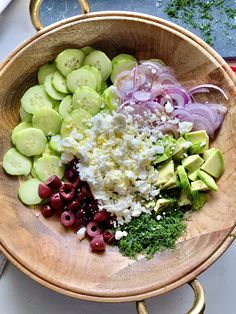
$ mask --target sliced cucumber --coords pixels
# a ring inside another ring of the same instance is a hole
[[[61,137],[63,138],[69,136],[73,130],[73,129],[77,129],[82,135],[85,135],[84,130],[88,129],[88,125],[87,124],[90,120],[92,116],[86,111],[82,109],[77,109],[72,112],[70,117],[68,117],[63,121],[61,129]]]
[[[64,76],[58,71],[56,71],[53,75],[52,82],[53,86],[57,91],[62,93],[67,94],[69,93],[69,91],[66,85],[66,80]]]
[[[86,47],[81,48],[81,50],[84,54],[85,56],[89,54],[94,51],[95,51],[95,49],[89,46],[84,46]]]
[[[40,129],[32,128],[27,128],[17,133],[15,138],[16,146],[16,147],[20,153],[27,156],[31,156],[40,155],[44,151],[46,146],[47,140],[44,134]]]
[[[98,113],[101,107],[102,101],[102,100],[101,96],[88,86],[82,86],[77,89],[72,98],[72,105],[73,109],[77,109],[81,108],[85,110],[91,114],[92,115],[94,115]]]
[[[106,54],[100,51],[96,50],[86,56],[84,61],[84,65],[91,65],[95,67],[101,72],[102,78],[103,80],[107,80],[110,75],[112,70],[112,66],[111,61],[106,55]]]
[[[31,160],[28,158],[19,153],[15,148],[11,148],[11,149],[7,151],[8,152],[4,155],[3,162],[3,167],[6,172],[11,175],[23,175],[27,176],[30,173],[32,166]]]
[[[21,104],[24,110],[29,113],[32,114],[36,113],[37,111],[43,107],[52,107],[52,103],[50,98],[47,94],[44,87],[45,86],[37,85],[30,88],[26,91],[21,99]]]
[[[84,66],[80,69],[85,69],[93,73],[96,79],[97,87],[96,85],[96,90],[99,91],[101,90],[102,84],[102,78],[101,74],[98,70],[98,69],[93,66],[87,65]]]
[[[136,58],[133,56],[129,54],[120,54],[118,55],[112,59],[112,65],[117,62],[125,60],[128,61],[128,60],[130,61],[137,62]]]
[[[68,117],[72,111],[72,96],[69,95],[63,99],[60,104],[59,108],[59,112],[62,118],[64,119]]]
[[[61,137],[58,135],[54,136],[52,136],[49,142],[48,146],[52,152],[53,151],[56,155],[60,155],[62,151],[61,142]]]
[[[108,85],[107,81],[102,81],[101,88],[101,92],[103,92],[108,86]]]
[[[55,63],[49,63],[42,65],[39,69],[37,75],[38,81],[40,85],[43,85],[46,78],[49,74],[56,72],[57,69]]]
[[[34,128],[42,130],[45,135],[55,135],[59,133],[60,131],[62,120],[60,114],[53,109],[49,108],[43,108],[37,112],[33,117],[32,122]]]
[[[58,112],[59,112],[60,101],[56,101],[53,105],[53,109]]]
[[[37,173],[36,175],[35,169],[36,168],[32,167],[31,172],[32,173],[30,173],[32,177],[37,178]]]
[[[72,71],[67,77],[67,85],[69,90],[73,93],[74,93],[77,88],[81,86],[88,86],[95,90],[96,90],[97,86],[97,81],[95,75],[90,71],[86,69],[82,68],[80,68],[80,69]]]
[[[63,51],[57,56],[57,57],[55,61],[58,69],[64,76],[66,76],[71,72],[74,70],[78,69],[82,66],[84,59],[84,53],[79,49],[67,49]]]
[[[53,86],[52,82],[53,76],[55,74],[49,74],[46,78],[44,84],[45,89],[48,95],[52,98],[56,100],[62,100],[66,95],[63,93],[58,92]]]
[[[64,166],[63,166],[59,157],[50,155],[44,155],[36,161],[34,165],[35,171],[36,174],[39,179],[44,182],[51,176],[53,175],[57,175],[60,178],[62,178],[64,174]]]
[[[105,103],[108,108],[112,110],[112,111],[116,109],[119,104],[120,99],[116,92],[115,91],[115,87],[113,86],[111,86],[104,90],[104,91],[102,95],[104,103]]]
[[[21,130],[26,129],[32,127],[32,124],[29,122],[22,122],[16,126],[13,130],[11,137],[12,142],[15,146],[16,141],[14,140],[16,140],[16,136]]]
[[[30,114],[24,110],[24,108],[22,106],[21,104],[19,112],[20,116],[22,122],[31,122],[32,120],[32,114]]]
[[[22,202],[27,205],[33,205],[40,204],[42,201],[38,194],[38,190],[39,184],[43,183],[39,180],[35,178],[22,182],[20,185],[18,192],[19,197]]]
[[[112,64],[112,72],[110,78],[113,83],[114,83],[116,76],[122,72],[132,70],[135,66],[136,65],[136,61],[130,60],[121,60]]]

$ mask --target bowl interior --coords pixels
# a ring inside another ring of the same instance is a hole
[[[23,206],[17,197],[17,191],[21,178],[14,178],[7,175],[0,168],[0,201],[1,205],[0,220],[0,234],[1,248],[14,263],[32,277],[44,284],[63,293],[90,300],[122,301],[139,299],[143,296],[159,294],[178,286],[191,279],[207,267],[219,256],[217,252],[229,235],[235,224],[236,210],[235,203],[236,187],[235,183],[236,177],[236,136],[234,127],[236,122],[235,109],[235,84],[225,70],[223,60],[217,61],[213,55],[205,50],[200,45],[183,34],[157,21],[156,23],[135,17],[105,16],[107,17],[92,17],[82,20],[74,20],[58,27],[49,28],[21,47],[18,52],[12,55],[0,70],[0,146],[0,161],[10,145],[10,132],[19,121],[19,113],[20,99],[25,90],[36,83],[36,75],[38,67],[54,58],[61,50],[70,47],[92,46],[106,52],[110,58],[121,52],[134,54],[138,59],[153,58],[161,58],[174,69],[179,80],[186,86],[192,86],[203,83],[211,83],[222,87],[229,96],[228,102],[218,93],[213,92],[206,96],[210,102],[223,103],[227,106],[228,112],[222,127],[212,144],[220,148],[225,157],[225,171],[219,182],[219,192],[210,194],[210,199],[202,211],[191,215],[188,219],[188,232],[178,243],[176,250],[158,254],[151,260],[141,259],[134,261],[122,256],[116,249],[111,247],[103,255],[91,254],[87,240],[80,243],[72,231],[65,231],[56,218],[45,219],[41,216],[37,217],[38,208],[33,209]]]

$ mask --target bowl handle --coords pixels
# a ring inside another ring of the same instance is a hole
[[[39,14],[41,5],[43,1],[44,0],[30,0],[30,14],[32,23],[34,27],[37,31],[41,30],[43,27],[43,26],[40,20]],[[78,0],[79,3],[81,7],[82,14],[85,14],[90,12],[90,8],[89,4],[87,0]]]
[[[204,290],[200,282],[196,279],[192,280],[194,281],[189,282],[189,284],[192,288],[194,292],[194,302],[192,308],[186,313],[189,314],[203,314],[205,310],[205,295]],[[145,301],[138,301],[136,304],[138,314],[148,314],[148,311],[146,307]]]

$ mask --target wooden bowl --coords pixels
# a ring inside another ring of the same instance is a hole
[[[178,242],[176,250],[169,250],[158,254],[152,259],[148,261],[144,258],[134,261],[122,256],[116,248],[109,247],[104,255],[91,254],[87,240],[79,242],[74,233],[65,231],[56,218],[46,219],[37,215],[39,208],[33,209],[23,206],[16,196],[20,178],[11,177],[5,174],[1,167],[0,186],[0,248],[13,263],[32,278],[44,285],[57,291],[78,298],[95,301],[120,302],[138,300],[167,292],[193,279],[215,261],[231,243],[236,231],[236,171],[236,113],[234,104],[236,99],[236,81],[232,72],[223,59],[212,49],[195,36],[179,27],[160,19],[132,13],[104,12],[72,18],[49,27],[40,32],[16,49],[0,67],[0,133],[1,157],[11,145],[10,138],[11,131],[19,121],[20,99],[25,90],[36,83],[36,71],[43,64],[53,59],[62,50],[69,47],[81,47],[89,45],[105,51],[111,57],[121,52],[133,53],[139,60],[154,57],[162,59],[175,70],[179,80],[188,87],[203,83],[213,83],[223,88],[229,97],[228,103],[219,93],[211,93],[206,98],[213,102],[224,103],[229,110],[222,127],[212,145],[219,147],[224,154],[225,162],[225,171],[219,182],[219,192],[210,194],[210,199],[202,211],[192,214],[188,219],[188,231]]]

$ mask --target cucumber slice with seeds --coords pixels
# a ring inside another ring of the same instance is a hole
[[[77,89],[72,98],[72,105],[73,109],[78,109],[82,108],[88,112],[92,115],[94,115],[98,113],[101,107],[102,101],[102,100],[101,96],[88,86],[82,86]]]
[[[34,166],[36,175],[41,181],[45,182],[49,177],[53,175],[57,175],[60,178],[62,178],[64,174],[64,167],[61,163],[61,161],[59,157],[50,155],[44,155],[36,161]]]
[[[96,50],[86,56],[84,61],[84,65],[91,65],[95,67],[101,72],[102,78],[103,80],[107,80],[110,75],[112,70],[112,66],[111,61],[106,55],[106,54],[100,51]]]
[[[113,83],[114,83],[115,79],[119,73],[120,74],[122,72],[131,70],[135,67],[136,63],[136,61],[128,60],[120,60],[120,61],[113,63],[112,68],[112,72],[110,78]]]
[[[40,204],[42,201],[38,194],[38,190],[39,184],[43,183],[39,180],[35,178],[31,179],[30,179],[21,183],[18,191],[18,195],[20,199],[24,204],[29,205],[33,205]]]
[[[97,81],[95,75],[90,71],[86,69],[82,68],[79,69],[74,71],[72,71],[67,77],[67,85],[69,90],[73,93],[74,93],[77,88],[81,86],[88,86],[95,90],[96,90],[97,86]]]
[[[81,50],[84,54],[85,56],[94,51],[95,51],[95,49],[89,46],[84,46],[86,47],[81,48]]]
[[[98,69],[94,67],[89,65],[86,65],[84,66],[80,69],[85,69],[93,73],[96,79],[97,87],[96,85],[96,90],[99,91],[101,90],[102,82],[102,78],[101,74],[98,70]]]
[[[62,118],[65,119],[69,116],[72,111],[72,96],[69,95],[63,99],[60,104],[59,108],[59,112]]]
[[[39,69],[37,75],[38,81],[40,85],[43,85],[46,78],[49,74],[56,72],[57,69],[55,63],[49,63],[42,65]]]
[[[40,129],[32,128],[27,128],[17,133],[16,138],[15,136],[16,147],[20,153],[21,153],[26,156],[33,156],[42,154],[45,149],[47,141],[47,140],[44,134]]]
[[[6,172],[11,175],[25,175],[25,176],[29,175],[30,172],[32,167],[32,163],[30,159],[24,156],[18,152],[15,148],[11,148],[11,149],[7,151],[8,152],[4,155],[3,162],[3,167]]]
[[[32,114],[30,114],[24,110],[24,108],[22,106],[21,104],[19,112],[20,116],[22,122],[31,122],[32,120]]]
[[[32,124],[28,122],[22,122],[16,126],[13,130],[11,137],[12,142],[15,146],[16,140],[16,136],[21,130],[26,129],[32,127]]]
[[[82,109],[77,109],[72,112],[70,117],[68,117],[63,121],[61,129],[61,137],[64,138],[70,135],[73,130],[74,128],[84,136],[85,134],[84,130],[88,129],[88,125],[87,124],[90,120],[92,116],[86,111]]]
[[[56,100],[62,100],[66,95],[63,93],[58,92],[53,86],[52,82],[53,76],[55,74],[49,74],[46,78],[44,84],[45,89],[48,95],[52,98]]]
[[[37,111],[43,107],[52,107],[52,103],[50,98],[47,94],[44,87],[45,86],[37,85],[30,88],[26,91],[21,99],[21,104],[24,110],[29,113],[32,114],[36,113]]]
[[[128,54],[120,54],[116,56],[112,59],[112,65],[117,62],[125,60],[128,61],[128,60],[130,61],[137,62],[136,58],[132,55]]]
[[[74,70],[78,69],[82,66],[84,59],[84,53],[79,49],[67,49],[63,51],[57,56],[57,57],[55,61],[58,69],[64,76],[66,76],[71,72]]]
[[[69,91],[66,85],[66,80],[64,76],[58,71],[57,71],[53,74],[52,83],[54,88],[59,92],[67,94],[69,93]]]
[[[56,155],[60,155],[62,152],[61,142],[61,138],[60,135],[55,135],[57,136],[52,136],[49,142],[48,146]]]
[[[114,110],[116,109],[119,104],[120,99],[115,90],[114,85],[110,86],[106,89],[104,91],[102,95],[103,99],[104,102],[109,109],[113,111]]]
[[[59,112],[60,101],[55,101],[57,102],[53,104],[53,109],[57,112]]]
[[[34,128],[42,130],[45,135],[55,135],[59,133],[61,127],[62,119],[59,113],[54,110],[50,108],[43,108],[37,112],[33,117],[32,122]]]

